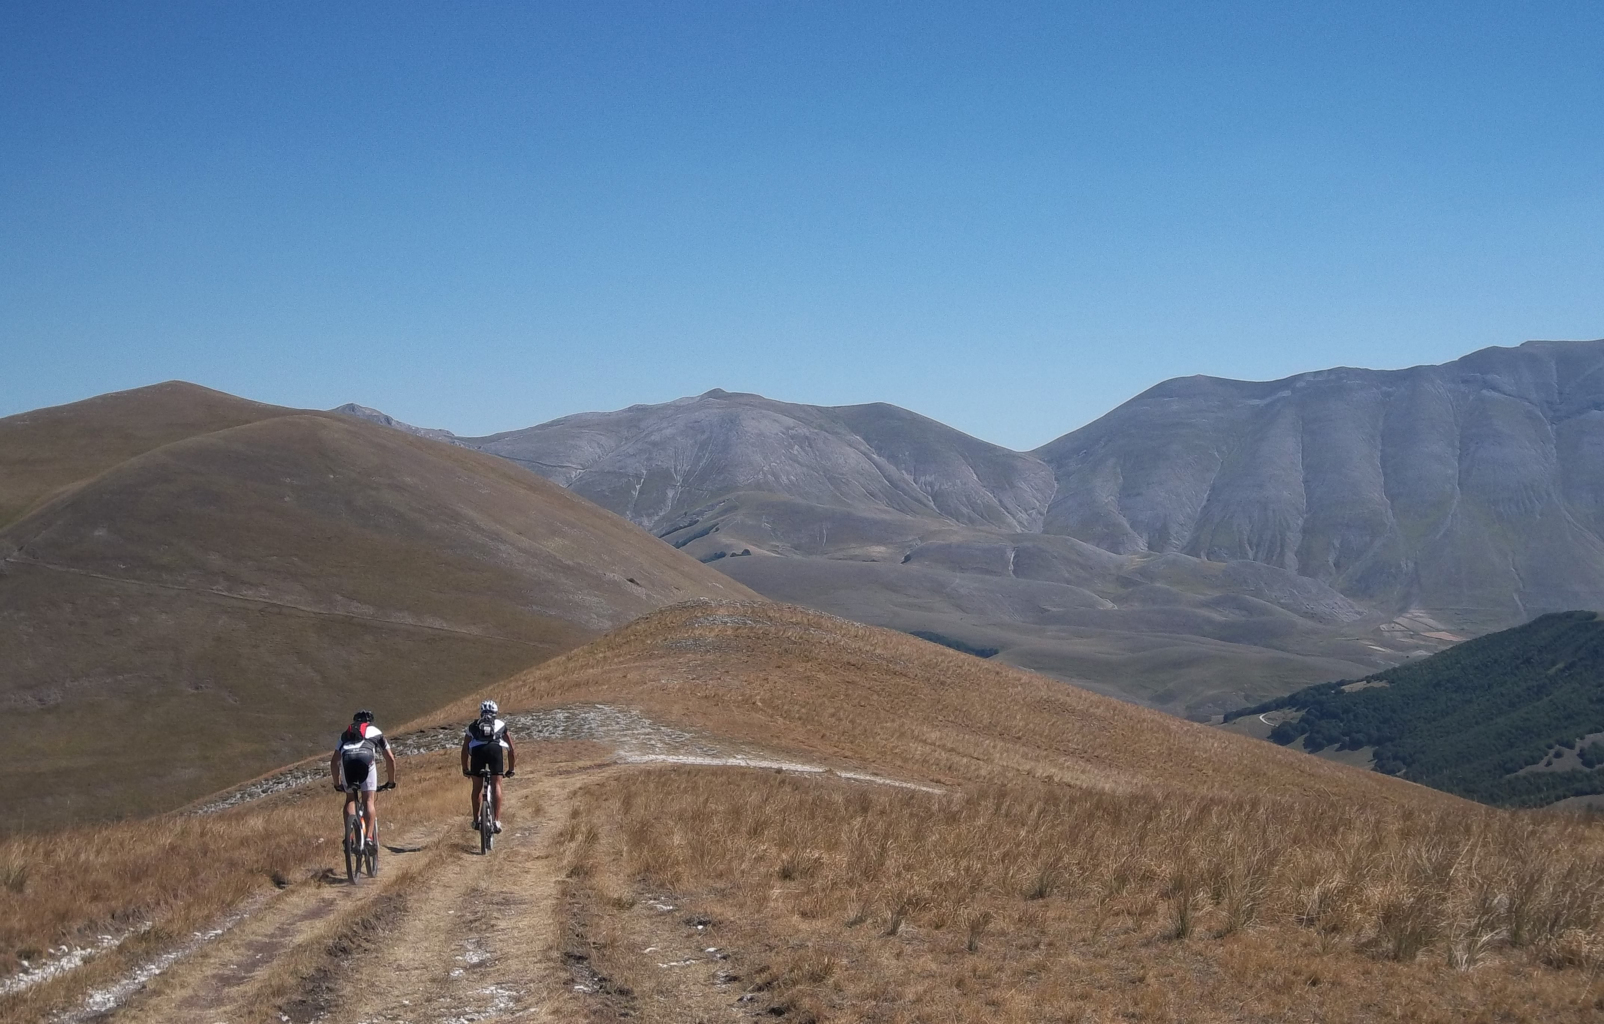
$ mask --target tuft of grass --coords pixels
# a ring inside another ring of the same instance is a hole
[[[0,864],[0,888],[14,894],[22,894],[26,889],[30,874],[29,866],[21,851],[12,850]]]
[[[988,909],[969,909],[964,916],[964,922],[966,938],[965,945],[966,952],[975,953],[979,951],[981,939],[993,919],[993,912]]]

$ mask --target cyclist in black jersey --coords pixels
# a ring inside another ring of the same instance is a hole
[[[495,833],[501,832],[502,777],[513,777],[516,758],[516,752],[505,722],[498,717],[498,706],[494,700],[484,700],[480,707],[480,716],[466,728],[461,749],[461,760],[463,775],[472,777],[472,798],[473,830],[478,831],[480,824],[477,818],[482,782],[479,772],[489,766]]]
[[[383,734],[374,724],[372,711],[360,710],[354,715],[351,725],[342,733],[331,757],[330,767],[335,789],[344,793],[348,783],[357,783],[362,796],[362,810],[370,845],[377,843],[376,793],[378,789],[377,756],[382,753],[386,765],[387,777],[386,788],[393,788],[395,782],[396,760]],[[346,800],[344,814],[352,813],[351,801]]]

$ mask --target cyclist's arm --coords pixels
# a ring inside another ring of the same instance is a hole
[[[516,752],[513,740],[510,734],[504,734],[504,739],[507,745],[508,758],[507,763],[507,771],[510,772],[514,770],[516,765]]]
[[[386,764],[387,776],[387,784],[394,784],[396,772],[396,759],[388,744],[384,744],[383,751]]]
[[[331,754],[330,765],[330,771],[332,780],[337,784],[341,781],[340,776],[340,751],[338,748]]]
[[[464,736],[461,748],[461,766],[464,774],[469,773],[470,761],[470,745],[468,737]]]

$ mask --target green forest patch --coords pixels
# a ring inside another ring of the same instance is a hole
[[[1604,621],[1593,611],[1546,614],[1524,625],[1472,640],[1430,657],[1359,679],[1323,683],[1226,715],[1226,721],[1279,710],[1302,713],[1275,726],[1268,738],[1284,746],[1299,741],[1310,752],[1374,750],[1375,769],[1472,799],[1504,806],[1540,806],[1571,797],[1604,793],[1604,744],[1586,741],[1604,728]],[[1522,771],[1535,765],[1548,770]]]

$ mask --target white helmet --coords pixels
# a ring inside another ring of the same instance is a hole
[[[481,702],[479,711],[481,716],[493,716],[497,714],[499,710],[497,703],[493,700],[486,700]]]

